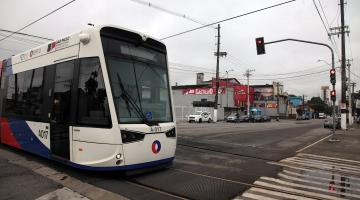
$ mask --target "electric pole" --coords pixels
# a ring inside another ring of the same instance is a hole
[[[249,78],[252,74],[250,73],[256,70],[252,69],[247,69],[244,75],[245,76],[247,77],[247,89],[246,93],[247,97],[247,116],[250,117],[250,100],[249,95],[250,91],[249,82]]]
[[[345,16],[344,9],[344,0],[340,0],[341,21],[341,67],[341,113],[341,127],[342,129],[346,129],[346,83],[346,60],[345,37],[345,25],[344,14]]]
[[[218,102],[219,82],[219,60],[220,56],[225,56],[228,54],[225,52],[220,52],[220,24],[218,24],[217,31],[217,52],[216,52],[213,54],[217,57],[216,68],[216,88],[215,95],[214,112],[213,122],[217,122],[218,114],[217,116]]]
[[[279,88],[280,84],[281,83],[277,82],[277,115],[278,119],[280,115],[280,111],[279,108],[280,110],[279,105],[280,101],[279,100]]]
[[[353,123],[352,110],[352,102],[351,97],[352,99],[351,95],[352,97],[351,90],[351,81],[350,76],[351,72],[350,69],[351,63],[349,63],[353,60],[348,59],[347,61],[348,77],[348,84],[347,88],[348,94],[348,111],[349,125],[350,127]]]

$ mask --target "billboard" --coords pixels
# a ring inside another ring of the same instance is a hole
[[[234,102],[235,106],[240,106],[241,103],[246,103],[247,101],[247,86],[245,85],[235,85],[234,88]],[[248,89],[250,90],[249,94],[249,98],[250,104],[253,104],[254,98],[254,89],[255,88],[251,87]]]
[[[216,92],[216,88],[185,88],[187,89],[183,89],[182,92],[183,95],[187,95],[191,94],[196,95],[214,95]],[[223,88],[219,88],[218,94],[225,94],[225,89]]]

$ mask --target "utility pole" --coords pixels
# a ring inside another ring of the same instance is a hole
[[[217,57],[216,68],[216,90],[215,95],[214,112],[213,122],[217,122],[218,114],[217,116],[218,106],[218,102],[219,84],[219,60],[220,56],[225,56],[228,54],[225,52],[220,52],[220,24],[218,24],[217,30],[217,52],[216,52],[213,54]]]
[[[279,118],[280,114],[279,110],[280,112],[279,108],[280,110],[279,106],[280,102],[279,101],[279,87],[280,85],[278,81],[277,84],[277,118]]]
[[[351,75],[350,66],[351,66],[350,61],[352,60],[348,59],[347,61],[348,77],[348,85],[347,89],[348,93],[348,110],[349,126],[351,126],[353,124],[352,109],[351,90],[351,84],[350,73]]]
[[[247,116],[250,117],[250,100],[249,95],[250,91],[249,82],[249,78],[252,74],[250,73],[256,70],[252,69],[247,69],[244,75],[245,76],[247,77],[247,89],[246,93],[247,97]]]
[[[345,37],[345,25],[344,14],[345,16],[344,9],[344,0],[340,0],[341,21],[341,58],[341,90],[341,116],[341,127],[342,129],[346,129],[346,62],[345,64],[346,60]]]

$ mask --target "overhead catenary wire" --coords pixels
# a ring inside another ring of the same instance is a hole
[[[17,33],[34,24],[41,20],[58,11],[67,6],[76,1],[77,0],[72,0],[63,5],[48,13],[32,22],[17,30],[12,33],[11,33],[5,37],[1,39],[0,38],[0,42],[1,42]]]
[[[165,40],[171,38],[181,35],[191,32],[210,26],[224,22],[231,20],[248,15],[252,14],[269,9],[276,7],[296,1],[297,0],[292,0],[288,1],[276,4],[266,7],[252,11],[242,14],[232,17],[221,20],[208,24],[195,28],[185,31],[162,38],[161,40]]]
[[[162,7],[153,3],[140,0],[129,0],[146,6],[148,6],[158,10],[162,11],[175,16],[183,18],[198,24],[204,25],[208,24],[203,22],[202,22],[199,20],[193,18],[187,15],[170,10]],[[214,28],[216,29],[215,25],[214,27],[208,27],[210,28]]]
[[[54,39],[52,39],[40,36],[30,34],[18,32],[13,31],[4,29],[0,29],[1,32],[13,33],[19,35],[31,37],[39,39],[48,40],[50,41]]]
[[[336,56],[337,54],[338,60],[340,57],[338,51],[338,49],[336,41],[331,36],[328,30],[328,28],[329,28],[331,27],[327,27],[322,17],[322,15],[321,15],[316,3],[315,0],[313,0],[313,3],[320,19],[322,23],[326,33],[332,45],[335,50]],[[325,16],[325,13],[324,14]]]

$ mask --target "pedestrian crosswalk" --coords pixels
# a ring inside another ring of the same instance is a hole
[[[277,174],[277,178],[265,177],[261,177],[252,184],[255,185],[241,195],[235,198],[247,200],[258,199],[270,200],[277,199],[328,199],[332,200],[347,199],[360,199],[360,162],[352,160],[300,153],[293,157],[284,159],[278,162],[271,162],[269,163],[283,167],[283,170]]]

